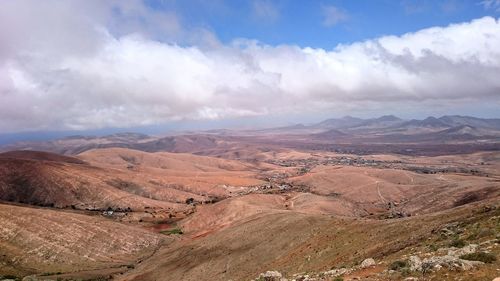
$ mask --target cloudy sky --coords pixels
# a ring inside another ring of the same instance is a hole
[[[500,0],[461,1],[453,0],[302,1],[238,0],[131,1],[69,0],[0,0],[0,133],[48,130],[90,130],[104,128],[122,128],[160,125],[183,120],[205,122],[209,120],[275,120],[290,122],[348,115],[367,117],[394,113],[403,117],[422,117],[426,115],[465,114],[487,117],[500,117]]]

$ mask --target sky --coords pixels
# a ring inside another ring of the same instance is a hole
[[[404,118],[419,118],[434,115],[456,114],[500,118],[500,0],[421,0],[321,1],[309,0],[210,0],[143,0],[79,0],[0,0],[0,133],[19,133],[31,131],[94,131],[109,128],[168,128],[191,123],[187,128],[223,126],[265,126],[319,121],[326,118],[348,115],[367,117],[394,114]]]

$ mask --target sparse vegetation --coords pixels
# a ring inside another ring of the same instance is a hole
[[[389,269],[394,270],[400,270],[400,269],[408,267],[408,263],[405,261],[401,260],[397,260],[397,261],[392,262],[389,267]]]
[[[336,277],[332,280],[335,281],[342,281],[345,280],[341,277]]]
[[[125,161],[130,164],[135,165],[139,164],[138,163],[137,159],[133,156],[121,155],[119,155],[121,159]]]
[[[18,277],[13,275],[7,275],[3,276],[0,276],[0,279],[10,279],[18,281],[16,280],[22,280]]]
[[[401,268],[400,271],[401,275],[404,276],[409,276],[411,273],[410,269],[407,267],[403,267],[405,268]]]
[[[430,250],[434,252],[438,250],[439,248],[439,246],[435,244],[431,244],[428,246]]]
[[[58,275],[62,274],[62,272],[46,272],[39,275],[41,276],[45,276]]]
[[[466,240],[476,240],[481,239],[486,237],[490,237],[495,235],[495,232],[491,226],[485,226],[481,227],[478,225],[476,225],[476,226],[466,238]]]
[[[451,247],[462,248],[467,244],[461,239],[455,239],[451,241],[449,245]]]
[[[477,237],[478,239],[491,236],[494,235],[494,231],[492,229],[488,228],[484,228],[480,229],[477,235]]]
[[[160,232],[161,234],[170,235],[179,235],[183,234],[183,231],[179,228],[173,228],[175,229],[165,230]]]
[[[460,256],[461,259],[473,261],[480,261],[486,263],[492,263],[497,260],[496,256],[490,253],[482,252],[478,252],[476,253],[472,253]]]

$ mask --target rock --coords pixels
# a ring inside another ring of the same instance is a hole
[[[463,259],[459,260],[462,262],[462,270],[470,270],[479,265],[481,265],[485,263],[479,261],[475,261],[461,260]]]
[[[403,280],[405,281],[418,281],[419,279],[415,277],[408,277]]]
[[[447,254],[451,256],[455,256],[458,257],[462,255],[474,253],[477,251],[478,247],[478,245],[476,244],[470,244],[466,246],[465,246],[462,248],[452,248],[448,249],[448,253]]]
[[[276,271],[268,271],[264,273],[262,273],[260,274],[258,279],[256,280],[273,281],[283,281],[287,279],[282,278],[282,274],[280,272]]]
[[[326,276],[333,277],[337,277],[346,274],[350,273],[352,270],[344,268],[339,268],[341,269],[334,269],[324,272],[324,275]]]
[[[375,260],[372,258],[368,258],[364,260],[361,264],[361,268],[365,268],[373,266],[377,265],[376,264]]]
[[[440,232],[442,233],[440,234],[447,237],[455,235],[455,232],[447,228],[442,228]]]
[[[456,235],[457,234],[463,233],[463,229],[461,228],[457,222],[453,222],[455,223],[450,223],[441,228],[440,233],[442,237],[452,237]]]
[[[417,256],[410,256],[408,263],[409,263],[409,267],[411,271],[421,271],[422,269],[422,263],[421,259]]]
[[[314,281],[318,280],[317,278],[311,277],[308,275],[294,275],[294,279],[291,281]],[[284,280],[288,280],[286,279],[281,279],[282,281]]]
[[[446,255],[444,256],[434,256],[429,258],[423,259],[421,267],[421,271],[426,272],[440,269],[443,267],[453,270],[462,270],[466,271],[471,269],[478,265],[483,264],[482,262],[474,261],[463,260],[455,256]]]
[[[492,280],[493,281],[500,281],[500,277],[497,277]]]

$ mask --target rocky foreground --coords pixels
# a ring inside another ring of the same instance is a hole
[[[401,277],[406,281],[428,280],[433,273],[450,271],[464,275],[469,271],[477,270],[479,266],[496,261],[496,256],[490,251],[498,248],[500,244],[499,239],[486,241],[480,244],[470,244],[460,248],[456,247],[440,248],[434,253],[423,253],[419,255],[412,255],[402,260],[398,260],[388,265],[381,262],[377,263],[373,258],[364,259],[359,266],[337,268],[322,272],[312,273],[305,273],[295,274],[288,278],[278,271],[268,271],[259,275],[260,276],[252,281],[321,281],[332,280],[336,281],[347,280],[400,280],[395,278]],[[375,272],[370,276],[366,278],[366,272]],[[493,279],[493,281],[500,281],[500,277]],[[455,280],[470,280],[458,278]],[[386,267],[388,268],[383,270],[380,269]]]

